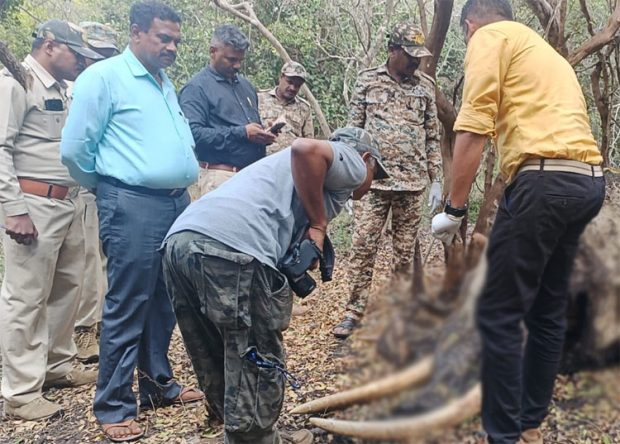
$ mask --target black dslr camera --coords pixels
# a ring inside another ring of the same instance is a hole
[[[294,242],[278,265],[278,269],[285,275],[292,290],[301,298],[305,297],[311,293],[316,287],[316,282],[307,271],[316,260],[319,260],[319,266],[321,273],[321,280],[324,282],[331,281],[335,256],[332,244],[326,235],[324,242],[323,255],[315,242],[309,239],[302,239]],[[304,234],[306,230],[302,230],[302,235]]]

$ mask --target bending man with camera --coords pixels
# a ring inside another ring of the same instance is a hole
[[[246,168],[216,189],[190,205],[172,226],[164,243],[164,269],[166,282],[182,334],[201,388],[205,391],[210,413],[224,422],[227,443],[271,444],[281,442],[312,443],[312,435],[307,429],[288,434],[276,431],[275,424],[282,406],[286,376],[282,332],[289,324],[293,299],[287,279],[277,266],[285,261],[290,265],[291,252],[305,253],[308,249],[291,244],[302,238],[310,240],[322,252],[328,223],[336,216],[349,198],[359,199],[367,192],[373,179],[387,178],[376,143],[367,132],[359,128],[344,128],[335,131],[328,141],[298,138],[291,147],[259,161]]]

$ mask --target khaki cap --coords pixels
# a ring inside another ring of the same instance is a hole
[[[84,30],[87,36],[87,41],[90,46],[97,49],[112,49],[119,51],[117,44],[117,33],[113,28],[108,25],[97,22],[86,21],[84,22],[80,22],[79,26]]]
[[[282,66],[281,73],[282,74],[288,77],[299,77],[305,80],[308,76],[307,72],[303,66],[297,62],[292,61],[286,63]]]
[[[400,45],[406,53],[413,57],[419,57],[432,56],[432,53],[424,46],[425,42],[425,36],[419,27],[411,23],[404,22],[396,25],[393,29],[389,36],[389,41],[391,44]]]
[[[95,60],[99,60],[103,58],[102,56],[88,47],[87,43],[87,39],[83,30],[78,26],[72,23],[56,19],[53,19],[41,24],[33,35],[36,38],[50,39],[68,46],[77,53],[87,58]]]

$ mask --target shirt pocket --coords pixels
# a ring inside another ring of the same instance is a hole
[[[43,138],[51,140],[60,140],[62,131],[66,118],[66,111],[56,111],[44,110],[36,108],[31,111],[34,123],[41,129]]]
[[[410,93],[406,94],[404,99],[406,110],[405,118],[411,122],[418,125],[422,125],[424,124],[426,108],[426,97],[423,91],[414,90]]]

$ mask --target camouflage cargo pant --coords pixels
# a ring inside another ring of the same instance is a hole
[[[399,273],[409,273],[412,268],[414,248],[421,216],[421,209],[423,198],[423,191],[415,192],[402,192],[379,190],[371,190],[365,198],[355,204],[355,213],[353,231],[353,241],[349,272],[350,296],[347,306],[347,310],[356,314],[361,317],[364,313],[369,297],[373,274],[373,270],[382,230],[387,221],[390,208],[392,212],[392,237],[394,272]]]
[[[281,441],[275,427],[284,399],[284,379],[276,369],[259,367],[248,359],[248,352],[255,351],[258,357],[284,366],[284,350],[281,331],[288,326],[292,307],[292,294],[284,276],[277,271],[260,263],[252,257],[237,251],[213,239],[194,232],[186,231],[172,235],[166,244],[163,263],[166,283],[182,335],[201,388],[206,394],[209,411],[225,423],[226,443],[231,444],[243,443],[276,444]]]

